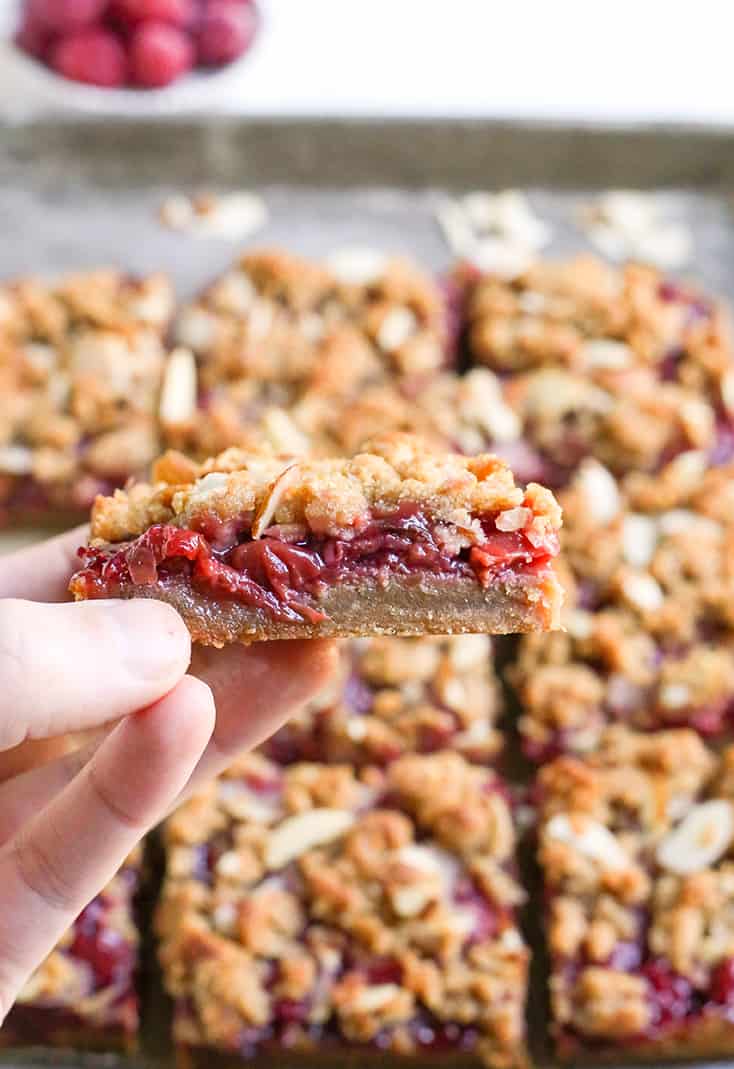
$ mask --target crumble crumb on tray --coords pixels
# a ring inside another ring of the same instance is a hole
[[[465,1060],[503,1069],[524,1064],[524,1009],[528,955],[514,916],[524,897],[514,875],[515,836],[511,804],[502,781],[490,770],[472,766],[455,753],[401,757],[386,770],[304,762],[282,769],[257,754],[246,757],[170,818],[165,830],[167,875],[156,921],[166,985],[175,1002],[174,1034],[177,1047],[203,1066],[214,1051],[243,1057],[313,1054],[341,1063],[356,1051],[373,1051],[382,1065],[394,1058],[419,1062],[430,1054],[439,1066]]]
[[[595,753],[584,758],[562,757],[541,770],[537,784],[541,816],[539,857],[546,884],[548,939],[552,965],[551,996],[556,1039],[560,1056],[600,1058],[729,1055],[734,1051],[734,865],[731,848],[734,837],[734,748],[714,756],[695,733],[683,729],[642,736],[619,725],[606,731]]]

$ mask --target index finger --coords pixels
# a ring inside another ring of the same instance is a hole
[[[33,601],[60,602],[69,600],[68,587],[69,581],[76,567],[78,548],[85,543],[88,536],[88,528],[84,525],[35,545],[0,556],[0,598],[20,598]]]

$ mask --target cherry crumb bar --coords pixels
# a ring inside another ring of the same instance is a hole
[[[381,637],[352,640],[341,645],[339,671],[324,693],[300,711],[265,744],[265,752],[281,765],[306,760],[383,765],[409,752],[428,753],[452,748],[474,762],[485,763],[500,755],[503,740],[497,724],[502,708],[500,690],[494,671],[491,639],[485,635],[459,635],[442,638],[431,636],[416,638]]]
[[[388,434],[351,459],[289,460],[230,451],[198,468],[177,455],[164,457],[157,465],[155,486],[140,485],[97,501],[93,512],[91,544],[81,552],[84,567],[71,580],[75,598],[150,597],[168,601],[181,613],[196,641],[217,646],[236,641],[302,637],[521,632],[556,627],[563,593],[553,568],[561,517],[553,494],[535,483],[520,489],[506,465],[492,454],[468,457],[430,451],[419,438]]]
[[[629,475],[623,494],[610,473],[595,461],[587,460],[560,499],[564,513],[562,556],[567,602],[563,617],[564,630],[551,635],[523,637],[511,675],[523,708],[520,726],[527,755],[538,762],[560,753],[593,751],[606,725],[617,721],[647,732],[673,727],[688,727],[716,740],[731,738],[734,720],[734,464],[706,469],[706,457],[693,451],[677,456],[657,476]]]
[[[734,450],[734,336],[728,311],[722,304],[686,287],[671,282],[653,268],[636,264],[617,269],[590,255],[564,261],[540,260],[512,282],[461,267],[457,274],[464,290],[468,344],[473,360],[494,370],[505,382],[505,397],[518,415],[525,437],[542,467],[541,481],[552,486],[562,485],[584,456],[594,456],[618,476],[632,470],[655,472],[676,454],[690,449],[703,450],[713,465],[731,460]]]
[[[645,736],[619,726],[609,729],[593,756],[559,758],[539,772],[540,854],[548,904],[547,933],[552,966],[551,995],[557,1046],[561,1057],[618,1061],[625,1056],[651,1058],[732,1055],[734,1044],[734,747],[715,757],[695,733],[682,729]]]
[[[112,881],[84,910],[51,953],[26,983],[0,1029],[0,1047],[44,1046],[89,1049],[131,1049],[136,1045],[139,1021],[139,1009],[135,978],[138,961],[138,934],[134,919],[133,902],[139,882],[141,851],[136,849]]]
[[[0,288],[0,378],[4,400],[0,422],[0,522],[86,515],[97,493],[109,493],[133,475],[143,474],[160,450],[157,426],[157,407],[166,355],[163,337],[172,316],[173,292],[167,277],[156,274],[137,279],[109,270],[66,276],[54,284],[31,278],[3,284]]]
[[[236,1066],[260,1056],[295,1065],[390,1065],[481,1066],[504,1069],[525,1064],[524,1019],[528,955],[514,916],[524,896],[514,876],[515,835],[511,803],[502,781],[492,771],[469,764],[456,753],[401,757],[386,769],[302,763],[282,769],[258,755],[248,755],[170,818],[165,831],[167,871],[157,922],[164,980],[175,1002],[174,1037],[181,1066]]]

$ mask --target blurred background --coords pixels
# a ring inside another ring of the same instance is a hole
[[[688,10],[654,0],[644,4],[624,0],[607,9],[571,0],[551,5],[527,2],[499,4],[476,0],[454,0],[451,4],[417,0],[376,0],[366,5],[336,0],[259,0],[260,25],[245,59],[227,72],[227,78],[182,76],[168,94],[152,97],[78,94],[49,80],[6,42],[0,67],[1,109],[11,118],[41,108],[119,111],[145,115],[161,109],[171,113],[191,109],[247,115],[475,116],[509,118],[640,122],[681,121],[728,124],[734,120],[734,101],[725,87],[731,14],[726,3],[704,0]],[[1,0],[2,30],[8,39],[17,26],[22,4],[16,0]],[[50,0],[50,6],[60,13],[70,0]]]

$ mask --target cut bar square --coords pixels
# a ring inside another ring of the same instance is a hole
[[[456,272],[457,283],[464,296],[467,343],[472,361],[492,369],[502,380],[505,398],[518,415],[527,447],[535,453],[540,482],[556,487],[562,485],[584,457],[594,457],[619,476],[632,471],[656,472],[676,454],[693,449],[704,451],[713,465],[731,460],[734,443],[734,336],[728,311],[723,304],[686,286],[673,283],[654,268],[632,263],[620,269],[586,254],[569,260],[540,259],[510,281],[463,265]]]
[[[134,900],[140,879],[141,851],[136,849],[106,888],[87,906],[51,953],[26,983],[0,1029],[0,1047],[42,1046],[100,1050],[113,1049],[133,1049],[136,1045],[139,1021],[139,1007],[135,981],[138,962],[138,934],[134,913]]]
[[[731,548],[734,541],[734,465],[706,469],[706,456],[690,451],[675,458],[657,475],[631,474],[620,488],[606,468],[588,459],[559,499],[564,511],[561,574],[568,593],[563,616],[564,630],[548,636],[523,637],[511,674],[522,708],[520,727],[527,756],[539,762],[562,752],[593,751],[606,725],[617,722],[648,732],[683,725],[720,742],[731,738],[734,721],[734,573]]]
[[[469,457],[432,451],[419,437],[384,434],[351,459],[286,459],[231,450],[200,467],[175,454],[162,458],[154,472],[155,486],[139,485],[96,502],[92,523],[92,542],[81,554],[84,565],[70,583],[76,599],[103,597],[150,597],[169,602],[181,613],[194,639],[216,647],[235,641],[306,637],[520,632],[557,627],[562,591],[553,568],[562,516],[552,493],[539,485],[517,486],[509,468],[492,454]]]
[[[150,462],[160,450],[157,426],[157,407],[166,354],[163,338],[173,311],[173,291],[166,276],[154,275],[136,279],[109,270],[67,276],[53,284],[30,278],[7,283],[0,287],[0,374],[5,402],[0,427],[0,523],[81,517],[87,513],[96,495],[123,485],[130,476],[145,474]]]
[[[451,749],[480,764],[500,757],[503,739],[497,723],[502,710],[501,692],[494,670],[491,638],[484,635],[462,635],[449,637],[396,638],[388,637],[349,640],[341,646],[338,672],[325,691],[298,713],[265,744],[265,752],[281,765],[306,760],[382,765],[410,752],[423,753]]]
[[[586,1058],[608,1061],[634,1057],[732,1056],[734,1044],[734,747],[716,756],[694,732],[683,729],[644,735],[619,726],[607,730],[593,756],[559,758],[539,772],[540,862],[546,884],[547,936],[551,959],[551,997],[557,1052],[566,1059]]]
[[[164,410],[163,431],[167,444],[203,459],[232,446],[247,448],[267,442],[275,452],[311,452],[339,455],[345,448],[351,452],[378,429],[373,427],[351,448],[341,443],[346,406],[366,390],[401,381],[407,388],[444,368],[451,360],[449,308],[440,286],[411,262],[368,250],[347,250],[320,264],[279,250],[249,252],[182,309],[175,328],[178,342],[193,354],[193,365],[172,376],[168,386],[172,405]]]
[[[302,763],[282,769],[258,755],[249,755],[174,815],[166,826],[167,875],[157,917],[161,959],[166,985],[175,1002],[174,1035],[181,1065],[205,1066],[216,1053],[227,1066],[262,1057],[325,1064],[421,1064],[508,1067],[524,1065],[524,1012],[528,954],[516,924],[515,911],[523,896],[514,874],[515,827],[507,789],[493,771],[468,764],[456,753],[401,757],[385,769]]]

